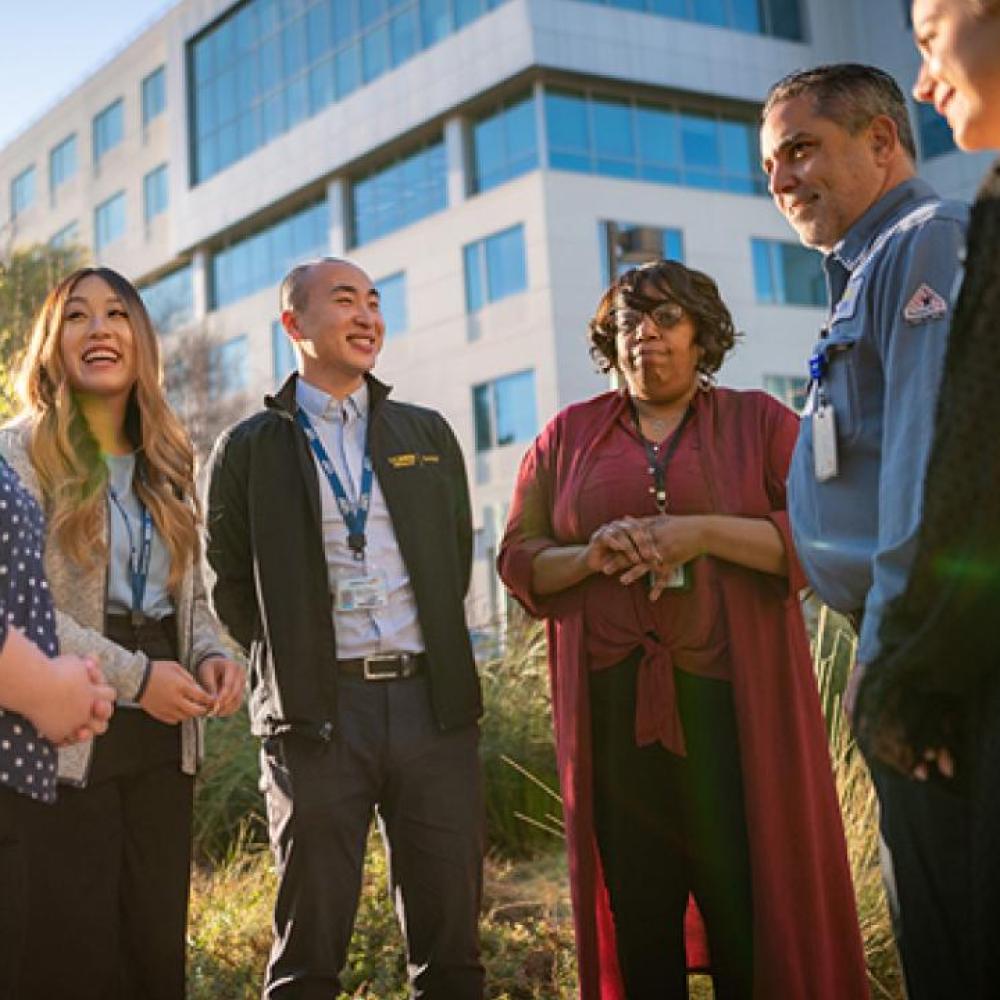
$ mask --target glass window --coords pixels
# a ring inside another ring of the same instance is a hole
[[[916,106],[916,114],[919,139],[919,145],[922,158],[926,160],[954,151],[956,147],[951,129],[946,119],[938,113],[932,105],[920,102]]]
[[[473,187],[480,193],[538,167],[538,157],[534,101],[530,93],[477,121],[472,129],[474,169]]]
[[[53,194],[59,186],[73,177],[77,171],[77,140],[75,133],[61,142],[50,151],[50,190]]]
[[[329,217],[327,203],[323,200],[282,219],[216,253],[212,260],[213,305],[220,308],[266,287],[276,285],[295,264],[327,253],[329,248]]]
[[[166,104],[166,91],[165,68],[161,66],[142,80],[141,88],[142,122],[144,127],[165,110]]]
[[[763,385],[764,390],[795,411],[800,412],[805,406],[808,390],[808,380],[805,376],[789,375],[764,374]]]
[[[537,421],[534,379],[534,372],[530,370],[499,378],[487,383],[473,387],[473,404],[475,427],[476,451],[483,452],[498,447],[530,441],[537,432]]]
[[[298,366],[298,361],[295,349],[290,338],[279,320],[273,320],[271,326],[272,368],[275,386],[281,385]]]
[[[225,341],[213,348],[213,362],[218,374],[215,394],[221,396],[245,390],[249,382],[248,357],[248,336],[244,334]]]
[[[123,101],[118,99],[93,118],[93,151],[94,165],[98,164],[102,156],[121,143],[124,135],[123,114]]]
[[[754,239],[752,243],[752,254],[757,302],[763,303],[821,307],[827,304],[827,292],[821,254],[795,243]]]
[[[193,110],[193,171],[196,184],[206,179],[371,81],[497,6],[503,0],[297,0],[247,0],[189,43],[190,86]],[[147,122],[145,80],[142,111]]]
[[[154,326],[160,334],[166,334],[192,321],[194,316],[193,276],[191,265],[185,265],[163,277],[140,288],[140,293]]]
[[[799,0],[588,0],[593,3],[607,4],[618,8],[644,11],[657,15],[739,30],[751,33],[771,35],[792,40],[802,40],[803,36]]]
[[[616,278],[632,268],[642,264],[663,259],[684,261],[683,233],[678,229],[642,225],[618,221],[611,222],[603,221],[598,224],[598,236],[602,267],[602,282],[605,287],[611,283],[611,270]]]
[[[353,245],[360,245],[399,229],[447,207],[447,177],[444,141],[439,141],[362,178],[352,184]]]
[[[466,246],[463,251],[465,273],[467,308],[470,313],[476,311],[486,304],[525,290],[527,286],[523,225],[518,225]]]
[[[79,227],[77,222],[73,221],[55,233],[49,241],[50,245],[55,248],[62,248],[79,245]]]
[[[587,102],[584,96],[555,91],[545,91],[546,129],[549,147],[549,162],[552,167],[594,173],[591,160],[591,145]]]
[[[385,324],[386,335],[390,337],[400,334],[406,331],[408,327],[408,322],[406,302],[406,281],[405,272],[398,272],[374,283],[380,294],[381,311]]]
[[[35,201],[36,173],[35,167],[31,166],[26,169],[16,176],[11,183],[11,218],[15,218],[29,207]]]
[[[143,184],[144,196],[144,217],[147,224],[157,215],[165,212],[168,206],[169,196],[167,165],[163,164],[145,175]]]
[[[550,167],[622,177],[635,177],[659,183],[678,183],[698,187],[755,194],[766,194],[766,185],[758,169],[757,123],[749,112],[745,121],[686,109],[557,91],[546,91],[545,104]]]
[[[99,253],[107,246],[121,238],[126,230],[125,192],[121,191],[98,205],[95,210],[95,250]]]

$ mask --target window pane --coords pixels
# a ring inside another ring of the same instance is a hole
[[[271,334],[273,376],[275,385],[281,384],[296,369],[298,364],[295,349],[292,344],[291,340],[280,321],[272,321]]]
[[[537,167],[538,161],[533,98],[529,96],[515,104],[478,121],[473,128],[474,170],[474,188],[478,191],[485,191],[505,181]]]
[[[475,386],[473,393],[476,451],[482,452],[492,449],[493,440],[490,385]]]
[[[406,284],[405,273],[401,272],[375,282],[380,294],[381,311],[383,316],[387,336],[393,336],[405,332],[408,327],[406,305]]]
[[[952,151],[956,149],[952,132],[947,120],[938,113],[932,105],[921,103],[916,104],[920,151],[924,161]]]
[[[521,225],[488,238],[484,241],[488,299],[492,302],[512,294],[522,291],[526,288],[526,271],[523,228]]]
[[[98,252],[124,235],[125,229],[125,192],[120,192],[99,205],[95,210],[95,247]]]
[[[162,165],[144,177],[144,218],[147,223],[154,217],[167,209],[169,195],[167,169],[167,165]]]
[[[619,176],[636,176],[636,169],[631,107],[623,102],[594,100],[592,104],[594,139],[598,172]]]
[[[471,313],[478,311],[483,306],[485,299],[483,285],[483,262],[482,243],[477,242],[466,246],[464,250],[464,267],[467,311]]]
[[[780,245],[780,258],[785,294],[785,301],[791,304],[811,306],[824,306],[826,302],[826,284],[820,254],[816,251],[797,244],[784,243]]]
[[[166,104],[165,68],[160,67],[142,81],[141,90],[142,116],[143,125],[146,125],[164,111]]]
[[[756,239],[752,241],[752,255],[755,290],[757,301],[761,303],[775,303],[777,300],[772,272],[770,242]]]
[[[722,26],[726,25],[726,17],[725,0],[692,0],[692,5],[694,20],[705,23]]]
[[[194,313],[193,296],[193,282],[191,265],[187,265],[155,282],[141,288],[140,293],[154,326],[160,334],[165,334],[191,321]]]
[[[15,177],[11,183],[11,217],[14,218],[29,207],[35,201],[35,182],[36,174],[35,167],[31,166]]]
[[[537,427],[534,386],[534,373],[529,371],[499,379],[494,384],[494,396],[497,446],[529,441],[535,436]]]

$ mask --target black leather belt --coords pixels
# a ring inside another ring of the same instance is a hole
[[[404,679],[418,675],[426,669],[426,653],[384,653],[374,654],[364,657],[336,660],[338,673],[370,681],[378,681]]]

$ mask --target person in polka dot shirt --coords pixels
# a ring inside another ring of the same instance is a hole
[[[115,695],[93,660],[69,654],[58,656],[53,607],[43,568],[44,521],[41,510],[6,462],[0,461],[0,1000],[16,997],[16,982],[28,887],[24,850],[25,814],[31,800],[47,804],[56,801],[56,745],[82,740],[104,732],[113,709]]]

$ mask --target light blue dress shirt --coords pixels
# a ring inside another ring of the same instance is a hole
[[[376,475],[374,480],[366,528],[367,541],[364,560],[356,560],[347,543],[348,531],[327,478],[314,457],[321,495],[323,542],[328,568],[338,659],[354,658],[380,652],[421,652],[425,649],[415,599],[385,500]],[[356,502],[359,491],[369,412],[369,396],[366,384],[342,402],[298,377],[296,385],[296,401],[305,411],[331,460],[350,500]],[[332,599],[339,579],[373,572],[382,573],[386,579],[388,598],[386,606],[370,611],[338,612]]]

